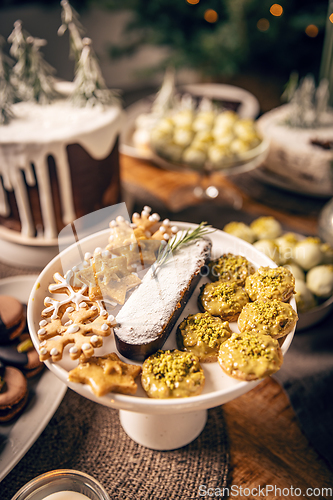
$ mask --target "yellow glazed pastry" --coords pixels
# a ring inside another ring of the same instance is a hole
[[[159,350],[144,361],[142,368],[142,375],[141,379],[142,385],[149,397],[158,399],[187,397],[201,394],[204,386],[205,379],[203,371],[199,363],[198,357],[191,353],[179,351],[180,350],[166,351]]]
[[[209,276],[212,281],[234,281],[241,285],[244,284],[245,280],[248,275],[253,274],[255,270],[252,264],[244,257],[240,255],[234,255],[230,253],[223,255],[217,259],[213,260],[208,264],[209,270]]]
[[[283,362],[283,356],[277,340],[268,335],[260,335],[248,333],[241,334],[235,332],[226,342],[222,343],[220,349],[218,357],[218,362],[225,373],[234,378],[241,380],[249,381],[261,379],[274,373],[279,370]]]
[[[267,301],[259,300],[245,305],[238,319],[238,326],[241,333],[248,332],[269,335],[275,338],[281,338],[288,334],[294,327],[298,318],[297,314],[289,303],[285,303],[274,299]]]
[[[247,293],[235,282],[227,282],[217,281],[219,282],[208,283],[202,287],[198,299],[199,310],[208,312],[214,316],[220,316],[223,320],[232,321],[236,321],[243,307],[249,300]]]
[[[275,268],[261,267],[252,275],[246,278],[245,289],[252,301],[259,299],[276,299],[285,302],[289,301],[289,300],[295,292],[295,280],[289,269],[280,266]]]
[[[177,344],[180,350],[191,352],[197,356],[201,362],[212,362],[217,361],[217,356],[221,343],[228,339],[232,334],[228,321],[222,321],[221,318],[213,316],[206,312],[191,315],[184,319],[178,327],[176,335],[177,339]]]

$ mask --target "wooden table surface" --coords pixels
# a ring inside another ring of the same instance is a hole
[[[229,476],[229,488],[233,484],[238,495],[229,498],[266,498],[270,500],[282,498],[293,498],[300,492],[295,488],[300,488],[303,498],[315,498],[315,496],[306,495],[307,488],[333,488],[333,473],[312,447],[301,430],[294,412],[284,391],[275,380],[268,378],[248,393],[223,406],[230,443],[230,454],[231,468]],[[121,169],[123,183],[130,200],[150,205],[156,210],[165,208],[177,218],[177,212],[185,208],[188,204],[195,205],[195,199],[184,198],[184,187],[194,184],[197,178],[196,174],[176,174],[170,171],[164,171],[147,162],[121,155]],[[284,225],[306,234],[317,234],[317,219],[315,214],[306,214],[306,202],[304,206],[304,213],[291,213],[285,210],[283,199],[285,195],[281,192],[281,208],[273,207],[256,200],[228,181],[216,176],[214,181],[224,189],[236,190],[243,200],[242,212],[249,214],[254,218],[260,215],[273,215]],[[263,496],[240,493],[240,487],[254,489],[266,485],[280,488]],[[316,498],[331,498],[333,496],[321,495],[315,489]],[[212,210],[216,209],[213,202]]]

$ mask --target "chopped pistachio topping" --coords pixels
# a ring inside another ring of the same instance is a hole
[[[200,314],[200,313],[194,316],[190,316],[183,321],[180,326],[180,330],[186,330],[188,329],[195,334],[198,342],[203,342],[211,348],[213,349],[219,347],[221,341],[231,336],[231,332],[227,322],[223,322],[220,318],[216,318],[207,312]]]
[[[213,277],[218,278],[223,280],[227,280],[244,281],[247,275],[252,273],[254,270],[251,265],[245,257],[238,255],[234,255],[229,253],[223,255],[219,258],[209,263],[210,271]]]
[[[197,357],[192,354],[175,350],[173,351],[164,351],[160,350],[145,360],[144,364],[147,372],[152,374],[156,379],[161,380],[172,390],[186,377],[190,374],[201,371],[201,368]]]
[[[259,317],[261,322],[268,325],[280,315],[286,313],[285,304],[280,301],[275,299],[266,302],[260,301],[256,301],[250,304],[254,308],[254,313]]]
[[[249,358],[255,359],[264,358],[270,361],[274,359],[276,354],[272,351],[272,347],[276,348],[279,346],[278,341],[267,336],[263,337],[263,336],[247,333],[243,334],[234,334],[228,341],[229,344],[238,351],[242,358],[244,362]]]
[[[231,303],[234,298],[236,293],[237,285],[236,283],[227,283],[221,282],[211,290],[209,294],[211,298],[223,298],[226,302]]]

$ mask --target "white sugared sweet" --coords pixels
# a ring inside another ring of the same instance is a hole
[[[299,265],[306,271],[310,270],[312,267],[316,266],[322,262],[323,256],[321,249],[321,243],[319,238],[308,237],[301,241],[295,246],[294,251],[294,261]]]
[[[316,300],[313,294],[307,286],[303,280],[295,279],[295,289],[296,293],[294,297],[295,297],[297,308],[300,312],[305,312],[311,309],[316,306]]]
[[[326,298],[330,297],[333,293],[333,265],[321,265],[313,268],[307,273],[306,279],[306,283],[309,289],[317,296],[322,298]]]
[[[292,260],[294,252],[294,248],[299,241],[299,237],[294,233],[288,232],[277,238],[275,241],[279,248],[279,251],[281,263],[285,264],[290,262]]]
[[[301,267],[294,263],[288,263],[290,264],[286,264],[282,267],[284,267],[290,270],[290,271],[296,279],[300,280],[305,282],[305,274]]]
[[[321,249],[323,257],[322,260],[322,264],[333,264],[333,249],[331,245],[327,243],[324,243],[321,245]]]
[[[277,244],[276,244],[274,240],[265,239],[261,239],[253,243],[253,246],[258,250],[263,253],[267,256],[277,264],[280,265],[281,263],[279,253],[279,248]]]
[[[274,217],[268,216],[264,216],[256,219],[251,223],[250,227],[254,232],[257,239],[274,239],[279,237],[282,233],[282,229],[281,225]]]
[[[222,229],[229,234],[233,235],[250,243],[252,243],[255,241],[256,237],[254,232],[249,226],[242,222],[237,222],[233,221],[229,223]]]
[[[196,149],[193,147],[188,147],[184,152],[182,156],[182,160],[186,163],[199,167],[199,166],[203,166],[207,158],[207,156],[204,151],[200,150],[201,149]]]

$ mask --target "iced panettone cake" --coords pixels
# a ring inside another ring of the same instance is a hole
[[[82,32],[76,14],[66,0],[62,0],[62,19],[61,34],[68,29],[75,62],[76,73],[73,83],[55,81],[52,70],[42,57],[39,48],[47,42],[31,36],[24,30],[20,21],[16,21],[12,32],[8,39],[10,59],[5,55],[0,42],[0,88],[5,89],[0,95],[0,226],[5,233],[11,231],[16,239],[36,238],[54,240],[63,227],[86,214],[119,202],[120,190],[118,150],[118,141],[123,119],[123,112],[117,98],[106,86],[100,72],[90,39],[81,37]]]

